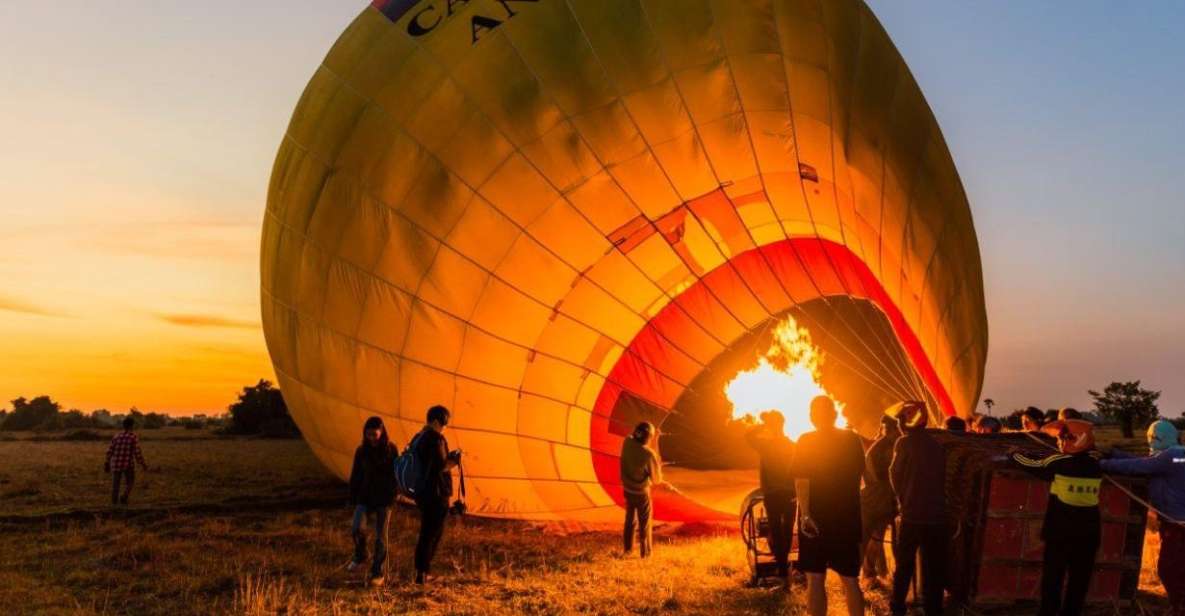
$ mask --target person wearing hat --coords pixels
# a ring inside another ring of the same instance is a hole
[[[362,441],[355,451],[349,483],[350,493],[350,504],[355,508],[351,530],[354,543],[354,555],[346,570],[353,572],[363,566],[367,558],[367,538],[363,527],[367,517],[373,513],[375,534],[373,559],[370,571],[370,585],[381,586],[384,581],[384,570],[387,553],[387,540],[390,508],[396,496],[395,460],[398,456],[398,449],[390,441],[381,417],[372,416],[364,423]]]
[[[896,515],[896,505],[889,477],[889,470],[895,444],[901,434],[897,418],[887,413],[881,416],[879,435],[865,453],[865,468],[864,485],[860,493],[862,524],[862,537],[863,575],[865,579],[876,582],[880,571],[887,571],[884,544],[884,534]]]
[[[1020,468],[1050,483],[1050,493],[1041,533],[1044,549],[1039,616],[1077,615],[1082,612],[1100,542],[1099,492],[1102,479],[1102,471],[1098,460],[1090,453],[1094,447],[1093,424],[1082,420],[1059,420],[1043,425],[1041,431],[1057,438],[1059,453],[1042,458],[1033,458],[1019,452],[1010,453],[1010,460]]]
[[[663,483],[660,456],[651,443],[656,441],[657,428],[649,422],[640,422],[629,437],[624,440],[620,460],[620,475],[625,503],[625,519],[623,533],[624,555],[632,552],[635,528],[641,557],[646,558],[650,556],[652,548],[651,518],[652,508],[650,491],[652,485]]]
[[[1185,447],[1181,447],[1179,431],[1170,421],[1161,419],[1151,424],[1146,432],[1151,454],[1147,456],[1134,456],[1112,449],[1111,458],[1100,461],[1103,472],[1108,473],[1148,477],[1148,494],[1153,507],[1159,511],[1159,530],[1161,541],[1158,565],[1158,574],[1168,594],[1172,616],[1185,616],[1185,524],[1185,463]]]
[[[761,414],[762,423],[749,429],[744,436],[748,445],[757,451],[759,456],[759,475],[763,501],[768,521],[768,540],[776,562],[778,575],[784,583],[788,583],[789,563],[789,554],[792,542],[792,531],[797,508],[793,473],[791,465],[795,444],[784,434],[784,417],[779,411],[768,411]]]
[[[950,537],[946,517],[945,486],[945,453],[942,447],[926,430],[929,413],[925,404],[919,401],[908,401],[900,405],[896,416],[903,433],[896,443],[889,473],[893,491],[896,496],[900,522],[894,547],[895,566],[890,607],[893,616],[905,615],[907,609],[906,598],[914,575],[916,559],[920,551],[922,562],[922,589],[924,613],[928,616],[936,616],[942,613],[947,551]]]

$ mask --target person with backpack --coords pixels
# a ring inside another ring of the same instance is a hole
[[[396,496],[395,460],[398,454],[396,446],[391,443],[381,417],[373,416],[364,423],[362,442],[355,451],[350,480],[350,504],[355,508],[351,531],[354,543],[354,555],[346,570],[353,572],[363,566],[367,558],[367,537],[363,528],[366,517],[373,513],[375,537],[373,559],[368,582],[373,586],[381,586],[384,582],[384,569],[386,561],[388,528],[390,519],[390,510]]]
[[[133,417],[127,417],[122,421],[123,431],[112,438],[106,454],[104,470],[112,474],[112,484],[111,497],[112,505],[128,505],[129,499],[135,480],[135,463],[139,463],[143,471],[148,472],[148,467],[143,456],[137,436],[133,431],[135,423]],[[120,494],[121,479],[124,484],[124,492]]]
[[[768,540],[776,562],[778,576],[784,584],[789,584],[789,554],[792,543],[792,532],[797,510],[794,477],[790,464],[793,458],[794,444],[784,433],[784,417],[779,411],[768,411],[761,414],[762,423],[749,429],[744,436],[747,444],[758,452],[760,485],[768,522]]]
[[[648,422],[642,422],[637,425],[632,433],[623,443],[620,459],[620,473],[625,503],[625,519],[623,531],[624,555],[632,553],[636,518],[636,528],[641,558],[649,558],[652,547],[651,515],[652,517],[651,485],[663,483],[660,458],[655,448],[649,445],[654,441],[657,430],[654,425]]]
[[[417,466],[416,484],[413,491],[414,499],[421,514],[421,525],[415,550],[414,563],[416,572],[415,583],[423,585],[429,581],[430,566],[444,531],[445,522],[449,512],[449,500],[453,493],[451,470],[460,464],[461,454],[460,450],[450,451],[443,431],[451,419],[451,412],[445,406],[437,405],[427,409],[426,424],[414,438],[409,446]]]
[[[1102,478],[1100,463],[1091,451],[1094,447],[1093,425],[1083,420],[1059,420],[1044,425],[1040,430],[1057,438],[1059,453],[1041,458],[1033,458],[1019,452],[1010,453],[1010,459],[1018,467],[1050,483],[1050,493],[1041,532],[1044,548],[1039,616],[1076,616],[1082,613],[1100,543],[1101,529],[1099,494]]]
[[[1169,421],[1161,419],[1150,424],[1147,433],[1149,456],[1135,456],[1112,448],[1110,458],[1099,461],[1103,471],[1111,474],[1148,477],[1148,497],[1158,514],[1160,541],[1157,571],[1168,596],[1171,616],[1185,616],[1185,447],[1181,446],[1178,429]]]
[[[922,590],[924,614],[930,616],[942,615],[947,552],[950,536],[946,519],[945,486],[945,453],[942,447],[925,429],[928,422],[928,412],[925,404],[917,400],[902,403],[896,415],[903,434],[896,442],[888,475],[896,498],[900,522],[894,547],[895,566],[890,607],[893,616],[904,616],[907,610],[906,599],[915,571],[916,559],[920,551],[922,561]]]

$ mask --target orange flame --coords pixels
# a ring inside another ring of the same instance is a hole
[[[770,410],[779,410],[785,418],[784,433],[794,440],[812,428],[809,418],[809,404],[816,396],[826,396],[835,401],[835,397],[825,390],[819,382],[819,368],[824,359],[821,351],[812,342],[808,331],[798,325],[794,318],[788,315],[774,330],[770,347],[753,368],[739,372],[725,387],[724,393],[733,406],[733,418],[754,421],[759,413]],[[838,420],[839,425],[845,425],[842,416]],[[836,401],[837,412],[843,405]]]

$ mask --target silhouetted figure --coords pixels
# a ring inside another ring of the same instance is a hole
[[[768,524],[770,548],[775,558],[778,575],[785,583],[789,572],[788,559],[792,541],[792,532],[797,509],[794,480],[791,464],[794,452],[794,444],[784,433],[784,417],[780,412],[770,411],[761,414],[762,424],[749,429],[745,436],[747,443],[758,452],[760,462],[759,477]]]
[[[883,536],[896,515],[896,505],[889,477],[889,470],[895,443],[901,434],[896,418],[882,414],[879,436],[866,452],[864,485],[861,492],[863,574],[866,579],[874,580],[887,569]]]
[[[1021,468],[1052,484],[1041,534],[1044,545],[1039,616],[1076,616],[1081,613],[1089,586],[1100,541],[1099,493],[1102,475],[1099,462],[1090,452],[1094,445],[1092,424],[1083,420],[1054,421],[1043,430],[1057,437],[1060,452],[1040,459],[1034,459],[1019,453],[1010,454],[1011,460]]]
[[[957,433],[967,433],[966,422],[961,417],[951,416],[944,419],[944,427],[948,432]]]
[[[148,469],[142,453],[137,436],[133,431],[135,423],[133,418],[129,417],[122,421],[123,431],[113,437],[107,450],[104,471],[112,473],[112,484],[111,497],[112,505],[127,505],[135,480],[135,462],[139,464],[146,473]],[[121,479],[124,485],[124,492],[120,494]]]
[[[417,584],[425,584],[429,579],[430,567],[443,533],[449,509],[449,500],[453,492],[451,469],[460,463],[460,451],[450,451],[443,431],[450,421],[451,413],[446,407],[437,405],[427,410],[426,423],[417,437],[414,450],[421,472],[418,485],[415,489],[415,501],[421,513],[421,525],[414,558]]]
[[[827,612],[827,598],[824,584],[827,568],[840,575],[849,614],[855,616],[864,614],[864,601],[857,577],[860,571],[862,530],[861,525],[860,488],[864,465],[864,452],[860,437],[850,430],[835,428],[836,410],[830,397],[820,396],[811,401],[810,419],[816,430],[802,435],[797,445],[793,462],[800,513],[799,553],[798,568],[807,574],[808,592],[808,611],[811,616],[824,616]]]
[[[1022,428],[1023,431],[1032,432],[1040,431],[1045,419],[1045,415],[1041,410],[1034,407],[1027,407],[1021,416]]]
[[[925,616],[936,616],[942,613],[946,560],[949,537],[945,511],[945,454],[940,444],[926,432],[928,412],[923,402],[905,402],[897,416],[903,430],[903,436],[896,441],[890,475],[900,514],[900,524],[894,548],[895,566],[890,606],[893,616],[906,615],[906,598],[916,567],[916,559],[919,551],[922,559],[922,591]]]
[[[626,507],[623,535],[624,554],[628,554],[632,551],[635,528],[641,557],[646,558],[650,556],[652,549],[652,536],[651,521],[652,515],[651,486],[662,483],[661,461],[656,449],[650,446],[655,440],[656,428],[650,422],[643,422],[638,424],[631,435],[623,443],[620,459],[620,474]]]
[[[978,424],[978,433],[983,434],[996,434],[1001,432],[1002,428],[1001,422],[996,417],[982,417]]]
[[[368,515],[373,514],[375,535],[374,552],[369,581],[371,585],[381,586],[384,581],[390,508],[394,501],[396,493],[395,460],[398,456],[398,449],[390,441],[382,419],[376,416],[368,419],[364,424],[362,442],[355,452],[350,480],[350,503],[355,507],[351,532],[355,546],[353,559],[346,569],[353,571],[362,566],[367,558],[367,538],[363,526]]]

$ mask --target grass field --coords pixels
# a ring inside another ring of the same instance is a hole
[[[476,614],[565,613],[658,614],[663,613],[802,614],[801,593],[747,587],[743,547],[728,530],[667,526],[657,532],[655,557],[647,561],[616,556],[619,539],[613,532],[557,533],[532,524],[469,518],[451,520],[438,560],[439,583],[425,590],[411,586],[411,547],[419,523],[408,509],[397,512],[392,525],[389,584],[383,589],[368,589],[357,576],[343,572],[350,550],[344,487],[321,468],[302,441],[201,438],[192,431],[166,430],[143,433],[143,447],[152,472],[141,475],[131,508],[113,512],[107,505],[109,483],[101,468],[106,442],[0,441],[0,613],[123,614],[249,613],[254,614],[338,614],[359,613]],[[1147,545],[1139,606],[1118,613],[1156,614],[1162,593],[1151,567],[1155,545]],[[870,614],[887,614],[885,592],[870,590]],[[833,613],[839,613],[838,589],[832,587]]]

